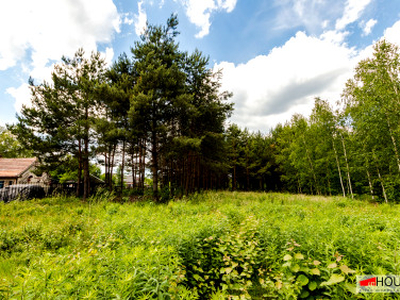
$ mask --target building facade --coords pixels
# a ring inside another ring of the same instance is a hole
[[[34,172],[37,162],[37,158],[0,158],[0,189],[7,186],[18,184],[32,184],[47,185],[49,180],[48,174],[42,174],[41,176],[37,176]]]

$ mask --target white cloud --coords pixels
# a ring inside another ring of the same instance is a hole
[[[73,56],[76,50],[82,46],[89,53],[97,49],[98,43],[110,43],[115,32],[120,32],[121,19],[112,0],[60,0],[56,1],[42,0],[17,0],[13,1],[3,1],[0,5],[0,28],[4,28],[0,32],[0,71],[4,71],[20,62],[23,69],[27,69],[29,75],[39,80],[48,79],[52,68],[49,64],[60,60],[62,56]],[[23,100],[25,96],[29,95],[27,85],[25,84],[17,88],[11,88],[6,91],[16,99],[15,107],[20,108],[23,103],[27,103],[29,96]],[[110,49],[107,54],[111,54]]]
[[[138,36],[142,35],[146,29],[147,25],[147,16],[146,12],[143,7],[143,1],[139,1],[138,4],[138,13],[139,14],[135,15],[135,31],[137,35]]]
[[[217,7],[218,7],[224,10],[229,13],[233,11],[236,5],[237,0],[217,0]]]
[[[111,65],[113,61],[114,56],[114,52],[113,48],[107,47],[104,53],[102,53],[102,55],[104,59],[107,66],[111,66]]]
[[[12,96],[16,101],[14,105],[15,108],[18,113],[21,109],[24,104],[25,105],[29,106],[30,105],[30,101],[29,100],[31,96],[31,93],[30,88],[28,84],[24,83],[18,88],[16,88],[12,87],[7,89],[6,92]]]
[[[372,28],[377,24],[377,20],[373,19],[370,19],[369,21],[364,24],[365,23],[362,23],[363,29],[363,33],[366,37],[368,35],[372,32]]]
[[[334,30],[330,30],[323,33],[320,37],[321,39],[334,44],[339,44],[339,45],[343,43],[345,39],[348,34],[348,32],[343,32]]]
[[[0,4],[0,27],[7,30],[0,30],[0,70],[5,70],[24,58],[30,49],[34,67],[45,66],[49,60],[59,60],[62,55],[72,55],[80,46],[90,51],[96,49],[96,43],[110,43],[114,32],[119,32],[120,19],[115,6],[112,0],[60,0],[56,1],[40,0],[35,1],[27,0],[16,0],[14,1],[5,1]]]
[[[31,94],[30,89],[28,84],[24,83],[18,88],[12,87],[9,88],[5,91],[12,96],[15,100],[14,106],[17,112],[19,112],[23,105],[30,105]],[[30,72],[30,76],[35,79],[35,83],[40,83],[46,81],[47,83],[51,81],[52,72],[54,69],[55,63],[45,67],[39,67],[33,68]],[[108,67],[112,64],[114,56],[114,52],[113,48],[107,47],[104,52],[100,53],[106,64]],[[87,52],[86,51],[85,56],[89,57],[91,53]]]
[[[311,34],[319,35],[326,30],[333,30],[340,31],[345,30],[346,26],[358,20],[366,8],[374,0],[341,0],[337,1],[317,0],[275,0],[274,3],[277,10],[277,16],[275,20],[275,29],[282,30],[293,28],[303,27]]]
[[[180,0],[186,8],[186,14],[191,22],[200,28],[200,33],[196,34],[196,38],[201,38],[209,34],[211,23],[210,19],[213,12],[220,10],[225,11],[229,13],[233,11],[236,5],[237,0]]]
[[[343,8],[342,1],[311,0],[275,0],[274,4],[277,9],[277,13],[275,21],[275,29],[279,30],[292,28],[303,27],[309,32],[313,34],[320,34],[322,30],[328,29],[328,27],[331,23],[331,21],[341,15]]]
[[[210,20],[211,11],[215,10],[216,6],[214,0],[199,0],[201,1],[193,0],[189,0],[187,8],[187,15],[192,23],[201,28],[201,30],[196,36],[197,38],[201,38],[209,34],[209,29],[211,25]]]
[[[372,45],[358,51],[345,44],[349,33],[345,30],[348,25],[358,20],[372,0],[348,0],[343,11],[343,2],[337,1],[331,11],[327,5],[333,3],[321,0],[276,0],[276,5],[281,8],[276,23],[278,29],[292,28],[300,25],[305,27],[310,34],[299,31],[281,47],[276,47],[267,55],[260,55],[244,64],[236,65],[226,62],[215,65],[216,69],[223,68],[222,89],[232,91],[234,95],[232,101],[236,105],[232,121],[243,127],[247,127],[252,130],[260,130],[265,131],[291,119],[293,114],[298,113],[309,116],[314,105],[315,96],[329,101],[334,104],[339,100],[346,81],[353,76],[354,67],[360,60],[371,54]],[[385,32],[385,36],[393,40],[399,40],[400,21]],[[364,25],[367,32],[375,25],[374,20],[370,20]],[[327,16],[326,11],[332,12],[332,16]],[[333,28],[329,28],[329,24],[335,24]]]
[[[347,0],[346,6],[342,18],[336,21],[336,30],[342,30],[346,28],[346,26],[358,20],[362,13],[365,9],[371,2],[373,0]]]
[[[134,22],[135,21],[134,18],[132,18],[130,13],[125,13],[127,14],[124,14],[123,24],[132,25]]]
[[[352,75],[352,71],[357,61],[355,57],[356,53],[344,45],[326,38],[311,37],[302,32],[299,32],[281,47],[275,48],[267,55],[260,55],[244,64],[236,65],[226,62],[221,63],[215,66],[216,69],[223,68],[222,88],[233,92],[234,96],[232,100],[235,104],[235,111],[232,120],[241,126],[256,130],[266,131],[278,123],[288,121],[294,113],[301,113],[308,116],[314,104],[314,97],[319,96],[324,99],[328,99],[333,103],[339,99],[345,83]]]
[[[398,21],[391,27],[386,29],[384,33],[384,38],[386,38],[386,40],[399,46],[400,46],[400,33],[399,35],[400,29],[400,21]]]
[[[347,31],[331,30],[325,32],[318,37],[308,35],[303,32],[298,32],[281,47],[276,47],[267,55],[261,55],[256,57],[244,64],[235,65],[229,62],[224,62],[214,65],[215,70],[223,68],[222,89],[234,92],[231,100],[235,105],[232,121],[242,127],[265,132],[279,124],[290,120],[293,114],[298,113],[309,116],[314,105],[314,97],[320,97],[327,100],[333,105],[339,100],[346,81],[354,76],[354,69],[361,60],[372,56],[373,50],[372,44],[362,49],[356,50],[346,44]],[[392,43],[400,45],[400,20],[391,27],[385,30],[383,37]]]

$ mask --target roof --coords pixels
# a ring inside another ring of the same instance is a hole
[[[94,183],[103,184],[106,182],[104,181],[98,177],[94,175],[90,174],[90,176],[92,180]]]
[[[88,175],[90,175],[91,183],[104,184],[105,184],[105,181],[104,181],[98,177],[94,175],[90,174]],[[69,181],[65,181],[64,183],[69,184],[75,184],[78,182],[75,180],[67,180]]]
[[[36,158],[0,158],[0,177],[5,178],[14,178],[19,177],[23,173],[28,170],[31,166],[35,164],[36,160]]]

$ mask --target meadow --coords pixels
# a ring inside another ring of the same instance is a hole
[[[398,296],[385,294],[356,294],[356,274],[400,274],[400,209],[398,205],[377,204],[337,197],[322,197],[267,193],[209,192],[162,204],[156,204],[148,201],[117,203],[109,201],[107,196],[91,198],[85,202],[75,198],[62,196],[37,200],[0,204],[0,299],[298,299],[384,299]]]

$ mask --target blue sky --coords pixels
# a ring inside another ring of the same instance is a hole
[[[138,39],[147,21],[152,24],[164,24],[171,13],[177,13],[180,23],[178,28],[181,33],[178,38],[182,50],[192,51],[197,48],[210,58],[210,68],[222,69],[223,77],[222,81],[223,89],[233,92],[232,101],[235,105],[235,112],[230,121],[253,130],[267,131],[278,123],[287,121],[295,113],[309,114],[313,106],[314,98],[318,96],[334,104],[339,99],[346,80],[352,77],[354,68],[360,60],[371,55],[373,43],[384,37],[391,42],[400,44],[400,1],[394,0],[179,0],[34,0],[1,1],[0,8],[0,125],[16,122],[15,115],[23,105],[29,105],[30,97],[27,83],[30,75],[38,83],[49,79],[53,65],[59,61],[63,55],[72,56],[80,46],[88,52],[95,50],[102,52],[108,62],[113,62],[123,51],[130,55],[130,48]]]

